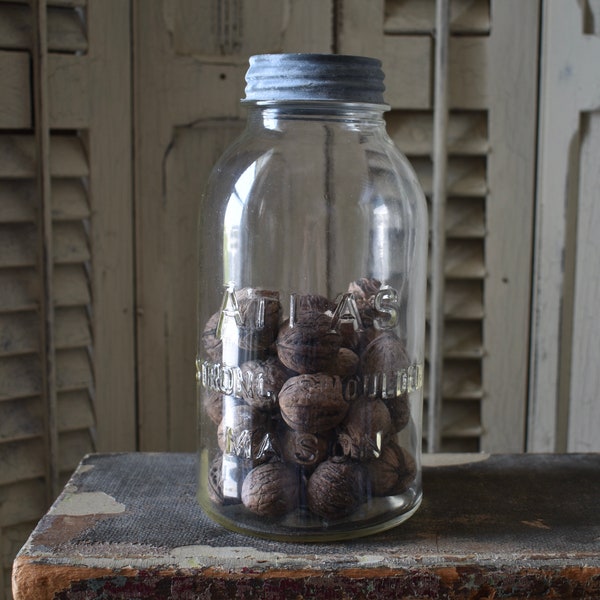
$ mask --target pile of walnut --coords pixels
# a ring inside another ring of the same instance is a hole
[[[381,285],[376,279],[360,279],[349,285],[362,322],[362,330],[331,326],[336,304],[320,295],[297,296],[292,327],[288,319],[280,324],[282,311],[277,293],[261,293],[260,331],[255,326],[259,300],[251,289],[236,291],[237,308],[242,318],[236,332],[241,374],[260,384],[260,394],[241,388],[241,397],[226,395],[216,390],[205,390],[204,405],[207,414],[218,427],[218,440],[222,453],[212,461],[208,484],[211,501],[221,505],[243,502],[247,509],[262,517],[277,517],[301,507],[326,520],[335,520],[349,515],[371,497],[401,494],[411,486],[416,474],[415,461],[409,452],[397,444],[395,434],[409,424],[410,412],[407,394],[384,398],[362,393],[348,394],[346,387],[352,382],[355,391],[370,376],[388,373],[388,380],[393,380],[398,371],[408,366],[408,359],[402,343],[392,331],[376,329],[373,321],[377,314],[373,301]],[[219,318],[218,312],[207,323],[202,338],[208,357],[217,364],[222,361],[223,341],[216,336]],[[243,438],[247,455],[231,449]]]

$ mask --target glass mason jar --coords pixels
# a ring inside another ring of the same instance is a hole
[[[427,236],[427,205],[412,168],[387,135],[384,121],[383,76],[379,60],[339,55],[284,54],[252,56],[246,80],[247,127],[214,167],[199,213],[199,280],[197,377],[199,428],[199,502],[210,517],[230,529],[267,538],[294,541],[322,541],[352,538],[388,529],[413,515],[421,501],[421,438]]]

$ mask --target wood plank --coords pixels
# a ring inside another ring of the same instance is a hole
[[[59,445],[60,449],[59,454],[60,469],[63,476],[67,476],[71,474],[84,456],[89,454],[94,451],[95,443],[91,431],[87,429],[82,430],[68,431],[59,435]]]
[[[48,507],[44,499],[44,483],[42,478],[36,478],[31,480],[0,486],[0,522],[2,522],[4,528],[39,520]]]
[[[84,52],[87,48],[87,43],[84,26],[79,16],[75,10],[66,10],[62,8],[55,8],[48,2],[48,49],[53,52]],[[12,3],[1,3],[0,8],[0,47],[5,48],[29,50],[31,45],[32,27],[32,14],[29,6]]]
[[[432,90],[431,86],[433,54],[432,41],[429,36],[403,36],[397,37],[385,36],[383,40],[383,53],[382,60],[385,77],[385,101],[394,109],[427,109],[432,107]]]
[[[0,294],[0,311],[4,312],[8,312],[24,310],[33,310],[37,309],[37,299],[39,296],[39,281],[37,275],[36,270],[32,268],[13,268],[11,269],[0,269],[0,288],[3,294]]]
[[[0,134],[0,177],[9,178],[35,178],[35,140],[33,136],[26,134]],[[81,141],[78,137],[66,135],[53,135],[50,140],[50,172],[53,177],[86,177],[89,173],[87,162]]]
[[[428,111],[406,111],[394,110],[386,114],[386,121],[388,133],[400,150],[409,157],[418,156],[431,156],[433,151],[433,126],[432,113]],[[487,123],[487,114],[483,111],[450,112],[448,120],[447,141],[448,155],[486,155],[489,150]]]
[[[484,238],[486,233],[485,208],[485,199],[473,198],[459,198],[453,197],[448,199],[446,214],[446,234],[447,238]]]
[[[444,360],[442,379],[442,394],[445,403],[446,399],[463,400],[480,400],[483,396],[483,392],[481,372],[481,362],[478,360],[460,359],[449,358]],[[428,384],[424,383],[424,396],[428,398],[429,394]]]
[[[94,381],[90,357],[85,349],[57,349],[56,356],[56,382],[57,388],[60,392],[92,389]]]
[[[0,50],[0,73],[2,80],[2,87],[0,93],[0,129],[27,129],[31,127],[32,123],[31,105],[30,100],[31,95],[30,78],[30,60],[27,52],[11,52]],[[0,26],[0,36],[4,27]]]
[[[43,409],[39,397],[31,397],[0,401],[0,443],[13,442],[38,437],[42,437],[44,433]],[[2,510],[1,501],[0,503],[0,511]],[[3,525],[4,521],[0,520]]]
[[[484,252],[484,245],[482,240],[458,239],[448,239],[446,245],[446,249],[444,265],[444,274],[447,279],[483,279],[486,274],[486,270]]]
[[[31,353],[39,351],[39,316],[33,311],[25,311],[27,312],[9,313],[10,314],[0,313],[0,356]]]
[[[383,30],[386,0],[372,0],[368,2],[361,0],[339,0],[336,5],[338,16],[336,24],[336,52],[343,54],[352,54],[384,59],[384,38],[382,34]]]
[[[54,273],[54,304],[56,307],[61,306],[85,306],[91,303],[90,284],[88,275],[83,265],[59,265],[56,266]]]
[[[418,33],[429,34],[435,27],[435,0],[388,0],[386,4],[384,26],[384,33],[392,35]],[[483,35],[490,32],[490,0],[453,0],[450,4],[450,28],[453,33]]]
[[[75,307],[73,308],[56,308],[56,344],[57,348],[64,349],[91,346],[93,342],[90,327],[90,322],[87,309],[84,307]]]
[[[39,356],[35,355],[21,355],[21,356],[0,357],[0,400],[8,400],[16,398],[23,398],[40,394],[41,390],[41,368]]]
[[[56,264],[82,263],[91,259],[88,235],[81,221],[74,221],[62,222],[60,221],[53,224],[53,230],[54,243],[53,254],[53,259]]]
[[[443,356],[450,358],[469,358],[474,359],[483,357],[484,352],[484,348],[482,336],[482,323],[475,321],[465,321],[449,320],[444,324]],[[429,333],[427,330],[426,335],[426,357],[428,354],[427,349],[429,345]]]
[[[0,180],[0,223],[13,223],[34,222],[36,214],[36,204],[37,200],[34,181],[25,180]],[[52,206],[52,216],[54,221],[65,220],[75,220],[88,218],[90,214],[86,191],[81,180],[75,179],[56,179],[51,182]]]
[[[132,29],[131,3],[118,0],[96,0],[87,3],[87,16],[89,47],[87,58],[90,106],[87,145],[92,173],[88,181],[91,215],[89,244],[92,259],[91,286],[93,302],[92,323],[94,347],[94,378],[95,412],[97,420],[97,448],[112,451],[135,449],[137,437],[136,424],[136,400],[134,274],[134,242],[132,166],[132,67],[131,63]],[[162,172],[162,166],[155,164],[156,171]]]
[[[90,96],[93,83],[90,79],[90,69],[89,56],[62,54],[50,54],[48,58],[48,70],[49,118],[50,126],[54,129],[88,129],[90,122],[93,100]]]
[[[37,240],[37,232],[34,224],[24,223],[26,224],[0,225],[0,268],[35,266],[37,262],[36,244]]]
[[[444,313],[446,320],[450,319],[471,320],[480,320],[484,318],[483,287],[482,282],[477,280],[449,280],[446,285],[445,296]]]
[[[0,486],[17,482],[30,480],[36,478],[40,478],[45,476],[45,447],[42,436],[30,439],[3,444],[0,456]]]
[[[95,425],[95,416],[91,399],[88,390],[77,390],[79,391],[61,392],[58,395],[58,407],[57,420],[60,433],[71,432],[81,430],[92,430]]]
[[[450,39],[449,52],[449,105],[451,109],[486,110],[490,105],[490,97],[489,86],[493,82],[489,82],[491,58],[490,53],[490,37],[476,37],[470,36],[460,37],[454,36]]]
[[[600,372],[597,367],[600,354],[600,329],[597,316],[598,302],[600,295],[600,243],[597,233],[600,226],[600,176],[598,168],[598,158],[600,154],[600,111],[582,114],[579,188],[577,214],[577,251],[576,255],[572,337],[573,343],[570,377],[570,404],[567,448],[569,452],[600,452],[600,437],[597,432],[600,421],[600,411],[597,392],[600,388]]]
[[[482,157],[450,157],[448,161],[447,174],[447,196],[457,196],[465,198],[472,197],[485,197],[488,192],[486,166],[486,159]],[[419,157],[413,157],[411,161],[425,194],[430,196],[432,192],[432,180],[433,172],[431,160]]]

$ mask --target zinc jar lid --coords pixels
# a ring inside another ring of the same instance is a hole
[[[363,103],[385,105],[383,94],[385,87],[383,82],[384,76],[380,60],[367,57],[330,54],[306,54],[267,54],[251,56],[249,60],[250,65],[246,75],[245,102],[314,101],[330,101]]]

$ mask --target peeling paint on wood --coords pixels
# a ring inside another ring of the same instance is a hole
[[[415,517],[393,530],[361,540],[332,544],[286,544],[251,538],[226,531],[206,518],[195,501],[195,455],[186,454],[118,454],[87,456],[56,503],[38,525],[14,563],[13,586],[15,600],[59,600],[161,598],[188,600],[207,598],[285,599],[290,598],[382,599],[393,598],[600,598],[600,455],[511,455],[473,456],[469,463],[441,455],[424,468],[425,501]],[[97,506],[98,513],[63,514],[65,504],[75,506],[80,495],[82,506]]]

